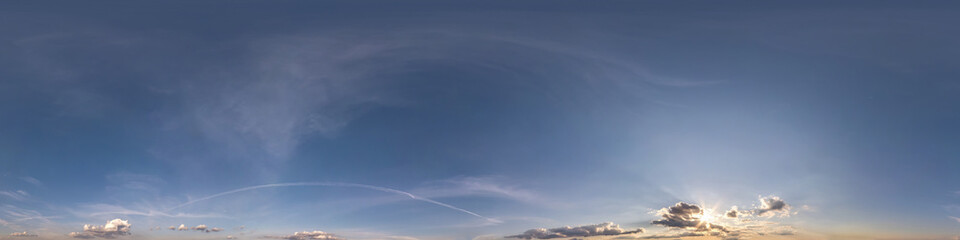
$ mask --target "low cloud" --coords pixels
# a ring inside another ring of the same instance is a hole
[[[106,238],[110,239],[130,234],[130,229],[131,225],[127,220],[117,219],[109,220],[105,225],[83,225],[83,232],[72,232],[68,235],[75,238],[82,238],[86,239],[95,238]]]
[[[642,237],[638,239],[653,239],[674,238],[692,237],[709,236],[717,236],[721,233],[715,232],[710,233],[698,232],[681,232],[683,233],[669,234],[661,234]]]
[[[792,227],[790,226],[779,226],[781,227],[776,227],[767,229],[763,229],[766,231],[761,231],[756,234],[761,236],[768,235],[773,235],[788,236],[797,235],[798,231]]]
[[[219,232],[224,230],[222,228],[218,228],[216,227],[210,228],[203,224],[200,224],[200,225],[190,228],[194,230],[210,233],[208,232]]]
[[[725,216],[728,218],[738,218],[739,214],[738,208],[735,206],[733,206],[730,210],[725,213]]]
[[[211,232],[219,232],[224,230],[224,229],[216,227],[208,227],[207,225],[203,224],[198,225],[194,227],[188,227],[184,224],[180,224],[179,226],[169,226],[167,229],[171,230],[182,231],[194,230],[208,233]]]
[[[275,239],[296,240],[344,240],[332,234],[321,231],[315,231],[309,232],[303,231],[305,232],[297,232],[292,235],[278,236],[265,236],[260,238],[269,239]]]
[[[638,233],[643,233],[645,230],[641,228],[634,230],[624,230],[618,225],[611,222],[573,227],[568,226],[557,228],[548,229],[542,228],[528,230],[521,234],[509,236],[505,238],[536,239],[548,239],[555,238],[578,237],[606,236],[620,235]]]
[[[27,232],[16,232],[9,234],[9,237],[14,238],[29,238],[35,237],[39,236],[35,234],[31,234]]]
[[[772,234],[777,235],[795,235],[796,233],[796,231],[792,230],[780,230],[772,233]]]
[[[726,228],[720,225],[714,224],[708,222],[702,221],[701,217],[703,216],[704,212],[703,208],[697,205],[679,202],[673,206],[659,210],[658,213],[663,219],[653,221],[652,224],[675,228],[691,230],[699,232],[715,230],[723,232],[727,232]]]
[[[191,228],[191,229],[199,231],[202,231],[209,232],[207,226],[203,224],[201,224],[199,225]]]
[[[667,231],[654,235],[631,237],[624,236],[616,239],[678,239],[686,237],[715,237],[726,240],[752,239],[758,236],[795,235],[799,233],[790,226],[783,226],[776,222],[766,221],[757,217],[780,216],[785,216],[790,214],[791,205],[786,204],[784,200],[774,196],[760,197],[761,204],[749,210],[742,210],[733,205],[727,212],[718,212],[713,209],[706,209],[698,205],[681,202],[669,207],[660,209],[655,213],[662,218],[652,221],[652,224],[667,227]]]
[[[182,224],[178,226],[180,227],[171,226],[167,228],[171,230],[186,231],[190,229],[184,224]]]
[[[789,216],[791,207],[790,205],[780,198],[776,196],[769,196],[767,197],[760,197],[761,206],[755,210],[757,215],[760,216],[770,217],[775,216]]]

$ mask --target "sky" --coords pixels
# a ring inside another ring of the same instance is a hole
[[[0,9],[0,239],[388,239],[401,240],[466,239],[897,239],[950,240],[960,238],[960,126],[960,60],[959,3],[947,1],[281,1],[6,1]]]

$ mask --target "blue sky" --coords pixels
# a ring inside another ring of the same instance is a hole
[[[941,1],[867,1],[783,3],[752,1],[415,1],[324,1],[80,2],[33,1],[0,3],[0,148],[0,239],[118,238],[123,239],[574,239],[953,239],[960,234],[960,130],[960,92],[956,3]]]

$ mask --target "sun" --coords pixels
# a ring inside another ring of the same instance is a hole
[[[711,209],[705,209],[703,213],[699,215],[698,219],[699,218],[701,222],[712,224],[719,220],[717,216],[715,215]]]

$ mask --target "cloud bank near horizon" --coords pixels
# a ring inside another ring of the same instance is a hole
[[[559,238],[582,237],[605,236],[613,236],[639,233],[643,233],[645,230],[641,228],[633,230],[624,230],[618,225],[611,222],[606,222],[598,224],[578,226],[574,227],[568,226],[548,229],[544,228],[532,229],[528,230],[521,234],[508,236],[505,238],[534,239],[548,239]]]
[[[83,225],[83,232],[72,232],[68,234],[70,237],[77,238],[91,239],[92,238],[102,238],[111,239],[131,234],[130,231],[131,224],[126,220],[118,219],[109,220],[105,225]]]

